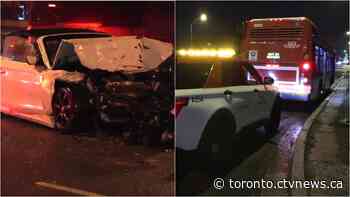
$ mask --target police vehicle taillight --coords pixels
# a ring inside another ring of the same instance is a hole
[[[172,111],[172,114],[176,115],[174,116],[177,117],[180,112],[184,107],[188,105],[188,100],[190,99],[186,98],[178,98],[180,99],[176,99],[175,107]]]

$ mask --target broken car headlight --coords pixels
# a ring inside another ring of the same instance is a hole
[[[86,85],[89,91],[91,92],[95,92],[96,90],[95,84],[94,83],[91,78],[87,78],[86,83]]]

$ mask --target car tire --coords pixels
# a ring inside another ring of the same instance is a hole
[[[180,180],[186,176],[192,169],[193,168],[191,168],[194,161],[193,160],[194,157],[193,156],[191,151],[187,151],[177,148],[176,149],[176,170],[176,179],[179,180]]]
[[[52,105],[54,118],[54,125],[56,129],[63,130],[72,129],[75,123],[78,113],[77,105],[77,101],[73,92],[72,88],[68,87],[59,87],[55,92],[53,97],[53,101]]]
[[[154,127],[152,128],[147,130],[146,133],[145,132],[142,136],[141,142],[142,140],[142,145],[147,146],[145,147],[150,147],[158,145],[160,145],[161,141],[161,138],[162,132],[160,128],[156,128]]]
[[[278,133],[279,123],[280,125],[281,113],[281,107],[282,101],[280,97],[281,96],[277,96],[274,102],[273,107],[271,112],[270,117],[268,121],[265,125],[265,130],[268,136],[272,136],[277,133]]]
[[[226,111],[220,111],[213,116],[208,122],[203,133],[200,143],[198,147],[198,160],[203,167],[207,167],[210,169],[225,169],[227,166],[232,161],[233,157],[233,139],[235,128],[235,124],[234,119],[230,112]]]
[[[138,137],[139,137],[136,132],[137,131],[132,130],[134,131],[123,132],[123,137],[127,144],[130,145],[136,145],[138,141]]]

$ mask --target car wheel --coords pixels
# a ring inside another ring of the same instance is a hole
[[[233,138],[235,127],[234,119],[232,115],[228,112],[221,112],[215,114],[209,121],[205,128],[202,138],[199,145],[198,151],[200,156],[199,161],[203,159],[206,160],[200,163],[205,164],[210,164],[203,166],[212,169],[214,168],[218,169],[223,169],[232,161],[233,155]]]
[[[279,126],[281,117],[281,102],[282,102],[280,97],[278,96],[277,96],[273,105],[272,112],[271,110],[270,118],[265,126],[265,130],[267,134],[268,135],[270,136],[276,134],[278,131]]]
[[[138,136],[134,130],[133,131],[129,131],[123,132],[122,137],[123,135],[123,138],[128,145],[133,145],[137,144],[138,138]]]
[[[60,129],[68,129],[72,128],[77,115],[77,111],[76,102],[72,89],[68,87],[61,87],[63,88],[58,88],[55,93],[53,99],[53,108],[54,120],[55,128]]]
[[[143,145],[145,146],[152,147],[150,146],[160,145],[162,132],[160,128],[152,128],[152,130],[148,130],[144,132],[147,132],[143,134],[141,140]]]

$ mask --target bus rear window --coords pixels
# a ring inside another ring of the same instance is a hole
[[[272,28],[257,28],[251,29],[249,33],[249,37],[252,39],[281,39],[288,38],[286,39],[295,38],[302,38],[303,34],[303,28],[289,27],[276,27]]]

